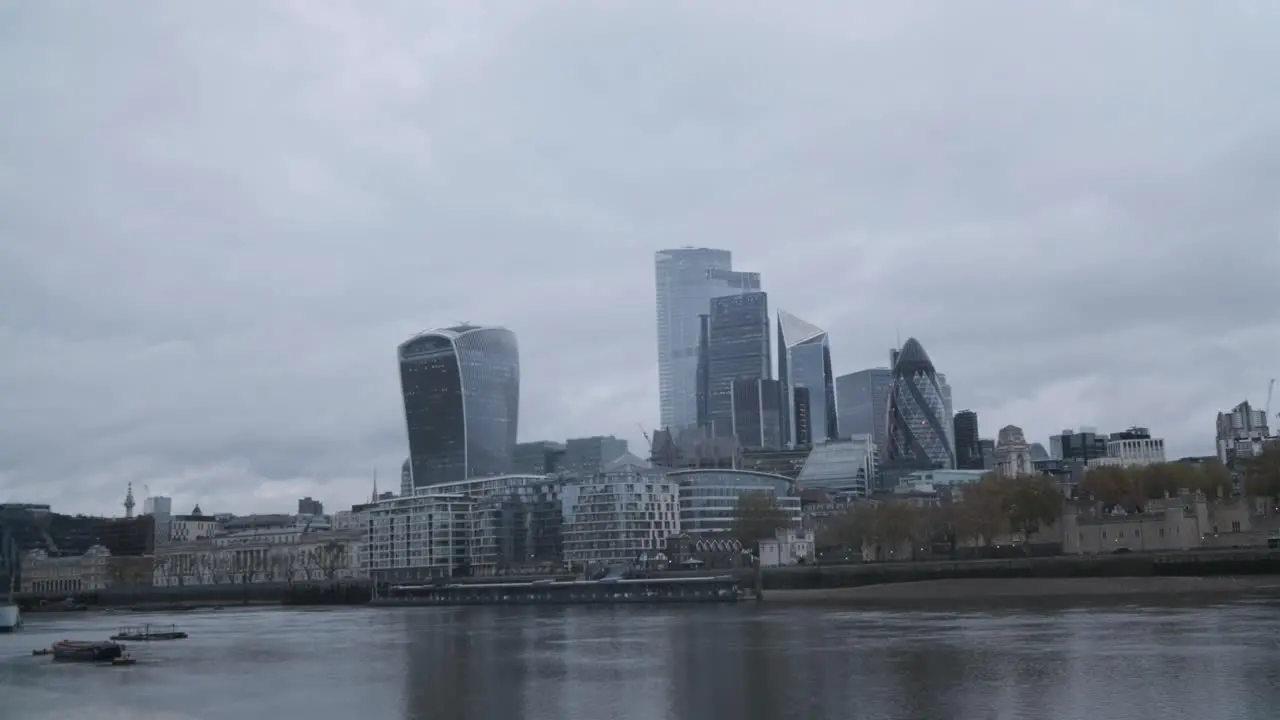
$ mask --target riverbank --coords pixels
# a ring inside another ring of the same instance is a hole
[[[1134,600],[1156,598],[1172,600],[1251,596],[1280,598],[1280,575],[1258,576],[1082,578],[1021,578],[955,579],[892,583],[854,587],[796,590],[765,590],[763,602],[770,605],[804,604],[931,606],[1014,601],[1043,601]]]

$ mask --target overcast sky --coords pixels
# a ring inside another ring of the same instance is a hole
[[[732,249],[736,268],[761,272],[770,303],[829,330],[837,374],[883,364],[897,335],[918,337],[954,388],[955,409],[976,409],[984,437],[1012,422],[1038,442],[1065,427],[1148,425],[1174,456],[1212,453],[1215,413],[1247,398],[1262,404],[1269,376],[1280,375],[1280,4],[1268,2],[784,2],[418,1],[28,2],[0,1],[0,500],[52,502],[58,511],[118,513],[127,483],[209,511],[288,511],[306,493],[337,509],[368,495],[375,466],[383,489],[394,488],[407,448],[394,350],[410,333],[459,321],[505,325],[519,334],[522,370],[521,440],[618,433],[644,454],[639,428],[658,420],[653,252],[687,244]]]

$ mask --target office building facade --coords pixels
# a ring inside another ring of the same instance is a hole
[[[761,288],[759,273],[732,271],[732,256],[729,251],[706,248],[680,248],[658,251],[655,257],[655,271],[660,413],[660,426],[676,431],[695,426],[697,422],[697,377],[700,316],[708,313],[712,298],[757,291]]]
[[[950,440],[950,419],[946,417],[946,408],[942,392],[933,363],[917,339],[911,337],[894,356],[893,380],[890,393],[888,414],[887,457],[889,462],[927,464],[936,468],[955,469],[955,459]]]
[[[779,381],[762,378],[733,379],[731,389],[733,435],[743,449],[760,450],[776,450],[782,447],[785,421],[781,406],[782,393]]]
[[[797,418],[794,412],[794,389],[800,387],[809,388],[809,427],[808,436],[812,442],[826,442],[839,437],[835,389],[828,335],[824,330],[785,311],[778,311],[777,319],[778,378],[784,398],[784,407],[789,408],[784,425],[784,442],[794,446],[796,438],[800,435]]]
[[[984,464],[979,434],[978,419],[976,412],[969,410],[962,410],[954,415],[952,424],[955,443],[957,469],[968,470],[979,470],[984,469]]]
[[[732,400],[732,384],[734,380],[771,379],[770,339],[767,294],[763,292],[752,292],[716,298],[711,301],[708,324],[707,363],[707,414],[714,436],[729,436],[733,433]]]
[[[857,435],[870,435],[882,453],[886,450],[887,434],[888,400],[893,378],[892,370],[888,368],[872,368],[840,376],[835,380],[838,427],[841,437],[851,437]]]
[[[418,488],[475,477],[505,474],[511,469],[518,428],[519,396],[519,359],[516,335],[505,328],[463,325],[420,333],[398,347],[398,356],[409,446],[412,482]]]

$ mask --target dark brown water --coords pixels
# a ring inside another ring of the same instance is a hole
[[[1083,610],[1010,610],[983,612],[875,612],[803,607],[555,608],[236,610],[168,615],[113,614],[30,616],[24,632],[0,636],[0,720],[76,719],[113,720],[318,720],[445,719],[527,720],[859,718],[1117,720],[1157,718],[1274,719],[1280,707],[1280,605],[1240,603],[1206,607],[1117,607]],[[29,652],[60,638],[105,638],[117,625],[178,622],[192,639],[130,646],[140,664],[126,668],[56,665]]]

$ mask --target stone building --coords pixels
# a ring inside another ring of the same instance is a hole
[[[1067,512],[1062,519],[1064,554],[1085,554],[1186,550],[1202,548],[1266,547],[1267,539],[1280,528],[1280,518],[1266,498],[1241,498],[1210,500],[1199,492],[1151,501],[1139,512],[1127,512],[1121,509],[1106,510],[1099,504]]]
[[[995,467],[996,472],[1006,477],[1014,477],[1020,475],[1030,475],[1033,471],[1033,464],[1030,445],[1026,440],[1023,430],[1017,426],[1007,425],[999,431],[994,451]]]
[[[298,535],[271,531],[230,535],[172,544],[156,552],[152,582],[156,587],[277,582],[334,582],[364,577],[366,572],[362,549],[363,535],[359,532],[317,532]]]
[[[93,545],[83,555],[55,557],[40,549],[28,551],[22,559],[21,592],[35,594],[72,594],[96,591],[107,587],[109,582],[108,559],[111,553],[105,546]]]

